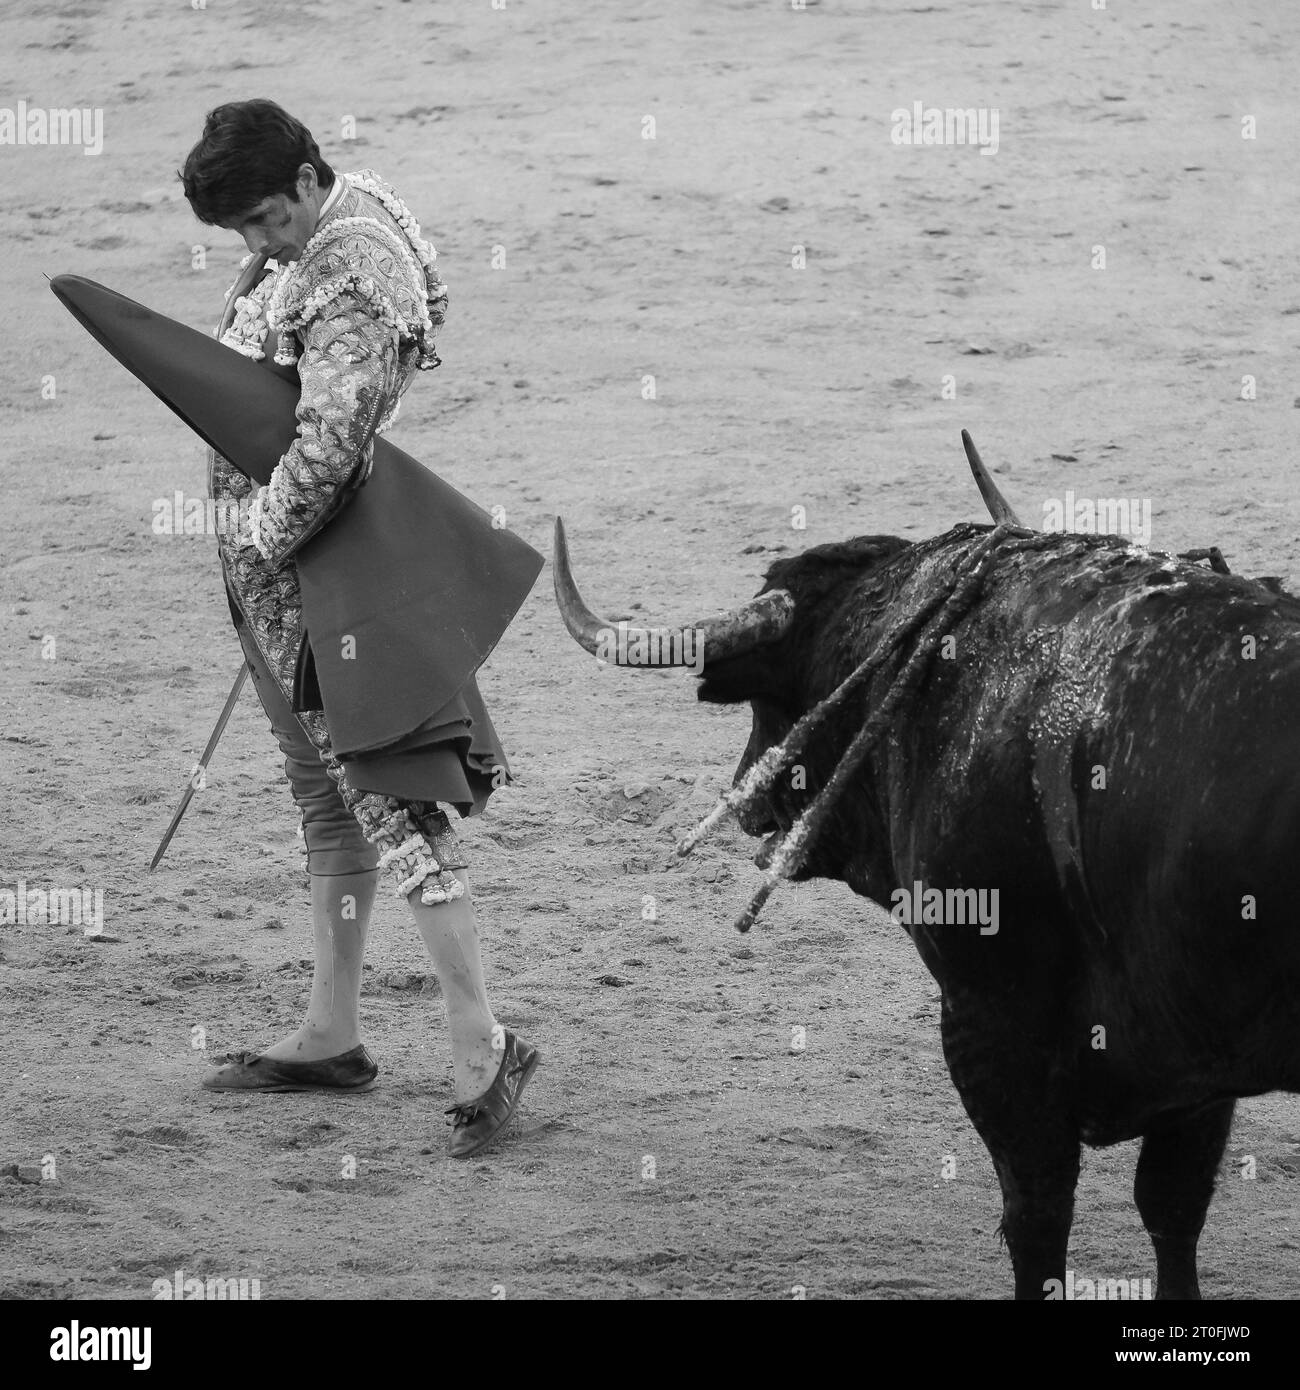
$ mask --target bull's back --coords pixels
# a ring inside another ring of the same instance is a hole
[[[961,629],[953,664],[940,660],[880,774],[891,800],[891,847],[896,878],[1001,889],[1001,924],[994,938],[937,925],[913,934],[940,985],[1010,1000],[1033,1026],[1056,1031],[1066,1064],[1078,1068],[1081,1087],[1100,1098],[1097,1132],[1139,1132],[1149,1111],[1300,1083],[1300,602],[1117,546],[1083,569],[1013,575]]]
[[[1116,654],[1104,719],[1080,733],[1079,761],[1106,771],[1104,789],[1087,782],[1080,790],[1081,855],[1086,881],[1107,939],[1091,953],[1095,1007],[1109,1000],[1127,1019],[1133,1055],[1188,1060],[1231,1092],[1300,1087],[1300,684],[1300,632],[1265,608],[1252,624],[1241,611],[1216,612],[1203,606],[1169,614],[1156,635]]]

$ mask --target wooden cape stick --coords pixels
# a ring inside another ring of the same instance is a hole
[[[191,774],[185,791],[149,867],[149,873],[154,870],[166,851],[196,789],[196,776],[200,777],[204,774],[221,736],[230,718],[249,672],[249,667],[246,660],[241,666],[227,699],[201,757],[199,764]]]
[[[249,669],[246,661],[241,667],[198,765],[191,775],[185,792],[166,832],[149,866],[149,872],[153,871],[165,853],[196,789],[194,781],[195,775],[204,773],[233,710],[246,679]],[[234,318],[235,302],[255,285],[264,271],[268,257],[263,253],[253,258],[228,294],[222,318],[215,335],[219,339]]]

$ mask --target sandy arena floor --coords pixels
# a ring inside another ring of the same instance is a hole
[[[776,553],[874,531],[919,538],[983,515],[958,439],[968,427],[1023,516],[1066,490],[1152,499],[1155,548],[1219,544],[1235,569],[1300,583],[1295,461],[1300,292],[1295,283],[1294,70],[1300,10],[1172,0],[1087,5],[627,1],[612,6],[362,3],[91,5],[82,1],[5,19],[4,92],[37,105],[103,108],[103,149],[3,147],[5,540],[0,556],[0,778],[10,807],[0,831],[0,883],[102,888],[105,937],[34,923],[0,927],[4,1067],[0,1159],[26,1177],[53,1153],[55,1182],[0,1176],[0,1297],[143,1297],[172,1274],[257,1277],[263,1298],[548,1296],[1005,1298],[1011,1291],[995,1176],[944,1069],[935,988],[898,927],[839,884],[783,889],[747,939],[730,925],[757,881],[752,844],[730,826],[692,860],[672,861],[672,844],[728,783],[749,732],[748,711],[697,707],[689,674],[600,671],[564,634],[545,573],[481,679],[519,781],[466,829],[497,1012],[546,1054],[515,1133],[481,1162],[444,1158],[451,1072],[437,984],[403,908],[387,896],[376,911],[364,1005],[382,1084],[366,1096],[217,1098],[197,1086],[208,1055],[266,1045],[298,1022],[310,977],[306,880],[281,760],[250,686],[162,867],[144,870],[239,665],[210,537],[152,535],[154,500],[204,489],[201,446],[62,311],[42,276],[80,272],[204,329],[215,320],[241,251],[233,235],[196,224],[173,176],[213,104],[270,95],[307,122],[337,168],[375,167],[397,186],[437,245],[452,297],[439,371],[414,385],[392,438],[549,554],[552,517],[563,514],[586,595],[609,613],[686,620],[750,597]],[[1207,1294],[1300,1297],[1297,1100],[1274,1095],[1243,1103],[1201,1249]],[[1070,1264],[1102,1278],[1155,1272],[1130,1193],[1136,1145],[1086,1153]],[[998,152],[891,144],[890,112],[916,103],[999,109]]]

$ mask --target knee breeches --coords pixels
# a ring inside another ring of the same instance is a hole
[[[344,768],[333,755],[323,714],[312,711],[296,716],[273,677],[247,627],[242,624],[236,626],[255,687],[285,759],[285,772],[302,818],[310,874],[324,876],[364,872],[378,866],[392,868],[401,895],[423,885],[425,902],[437,902],[460,896],[464,889],[448,870],[467,866],[460,844],[444,812],[435,803],[405,801],[372,793],[361,793],[349,785]]]

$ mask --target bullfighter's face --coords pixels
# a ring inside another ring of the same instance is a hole
[[[263,254],[281,264],[296,260],[315,231],[324,195],[318,184],[315,171],[310,164],[303,164],[295,187],[296,199],[280,193],[263,199],[238,217],[220,225],[240,233],[252,254]]]

